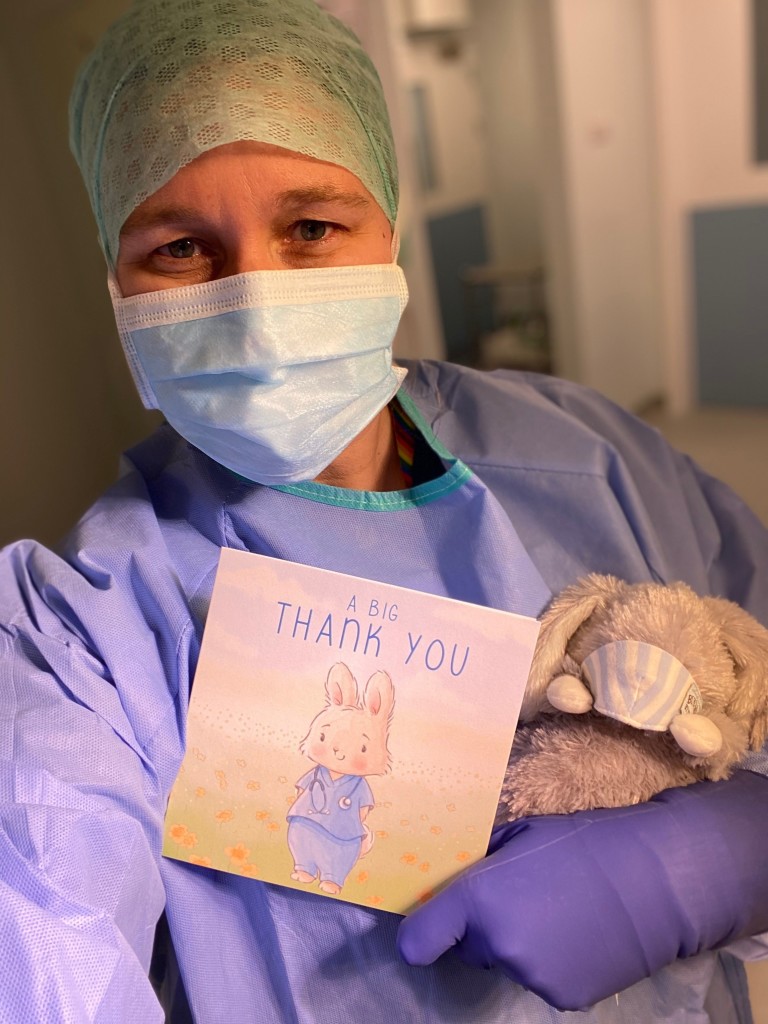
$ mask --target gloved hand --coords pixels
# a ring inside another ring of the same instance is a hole
[[[741,770],[726,782],[704,782],[663,792],[649,802],[629,807],[522,819],[494,830],[489,855],[401,922],[398,937],[399,952],[410,965],[427,965],[453,946],[464,962],[483,967],[495,966],[558,1009],[582,1009],[624,989],[680,957],[686,957],[768,929],[768,777]]]

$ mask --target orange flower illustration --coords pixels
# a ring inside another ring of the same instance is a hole
[[[419,871],[426,873],[431,870],[431,866],[429,862],[422,862],[419,866]]]
[[[197,787],[195,790],[195,797],[205,797],[207,790],[203,787]]]
[[[240,870],[241,874],[245,875],[249,877],[258,877],[259,874],[257,865],[250,863],[246,863],[241,866]]]
[[[371,906],[377,906],[383,903],[383,897],[379,895],[376,895],[371,898],[369,902]]]
[[[232,861],[240,864],[241,865],[247,863],[250,852],[249,848],[245,847],[243,843],[240,842],[234,846],[225,847],[225,853]]]
[[[222,824],[230,821],[234,817],[232,810],[227,809],[223,809],[216,813],[215,817],[216,821]]]
[[[276,821],[271,821],[266,825],[267,829],[273,832],[279,830],[280,826]]]
[[[256,791],[260,789],[260,782],[252,779],[246,783],[246,789]]]
[[[461,862],[465,862],[470,860],[471,856],[469,852],[465,851],[461,851],[456,854],[456,860]]]
[[[171,839],[178,843],[182,841],[188,830],[186,825],[181,824],[173,824],[169,830],[169,835]]]
[[[363,884],[367,882],[370,874],[366,871],[360,871],[357,876],[357,883]]]
[[[206,857],[201,857],[194,855],[189,857],[189,862],[196,865],[206,867],[211,867],[211,862],[210,858]]]
[[[426,890],[420,894],[417,898],[417,902],[422,905],[432,899],[434,894],[433,890]]]
[[[171,839],[179,845],[191,848],[197,844],[197,837],[195,833],[189,831],[185,825],[179,823],[173,825],[169,830],[169,835]]]
[[[410,865],[416,863],[418,858],[415,854],[410,852],[407,852],[402,855],[400,859],[402,863]]]
[[[258,820],[266,820],[269,816],[269,811],[262,810],[255,812],[255,818]]]
[[[430,827],[430,832],[433,834],[438,835],[442,833],[442,829],[440,826],[434,825]]]

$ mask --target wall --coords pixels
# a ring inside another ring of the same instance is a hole
[[[747,0],[652,0],[652,34],[655,69],[655,117],[658,131],[659,249],[663,301],[661,326],[668,397],[672,411],[683,412],[696,402],[696,345],[692,295],[692,270],[688,220],[693,209],[768,201],[768,166],[752,162],[751,39],[750,6]]]
[[[0,413],[4,441],[1,451],[4,500],[0,509],[0,543],[27,535],[52,543],[117,475],[118,453],[145,433],[154,420],[145,415],[136,398],[115,333],[105,285],[105,269],[83,185],[68,150],[66,105],[73,74],[91,40],[128,1],[93,0],[75,5],[3,5],[0,15],[0,129],[5,153],[14,157],[0,161],[0,194],[3,198],[4,245],[0,249],[0,299],[3,311],[0,350],[3,368]]]
[[[459,29],[451,37],[429,34],[409,34],[403,0],[395,0],[393,6],[397,13],[396,27],[399,38],[399,70],[405,90],[415,85],[424,86],[429,110],[436,169],[435,187],[420,194],[420,204],[427,217],[455,211],[485,200],[488,192],[487,157],[485,126],[478,84],[477,48],[470,32]]]
[[[390,0],[384,6],[389,12],[392,50],[403,99],[404,154],[414,170],[419,146],[412,104],[412,90],[417,86],[421,90],[426,111],[435,176],[428,188],[416,175],[411,198],[411,215],[423,224],[428,235],[435,288],[439,301],[444,350],[448,357],[465,361],[469,356],[470,321],[463,278],[466,268],[489,261],[486,206],[488,197],[487,140],[478,80],[477,50],[467,17],[462,15],[459,26],[439,33],[414,30],[406,0]]]
[[[495,260],[501,264],[515,267],[540,266],[544,257],[540,205],[540,106],[538,102],[535,62],[534,6],[541,0],[473,0],[472,6],[477,50],[481,57],[477,64],[484,132],[488,140],[488,235]]]
[[[639,408],[660,393],[663,384],[658,339],[659,309],[655,221],[656,199],[653,176],[649,42],[645,0],[579,0],[551,0],[537,8],[540,88],[542,103],[547,105],[542,144],[546,259],[553,276],[552,296],[559,371],[599,390],[626,407]]]
[[[473,0],[479,19],[484,106],[489,122],[490,223],[493,249],[513,254],[531,251],[537,215],[543,238],[554,327],[557,373],[591,384],[626,405],[639,406],[662,391],[676,413],[697,401],[697,349],[691,221],[694,211],[768,203],[768,166],[752,162],[752,31],[749,0],[578,0]],[[538,112],[532,125],[525,104],[529,86]],[[520,202],[514,219],[512,196],[529,197],[528,213]],[[532,81],[528,76],[528,53],[533,52]],[[536,184],[540,189],[537,214],[533,200]]]

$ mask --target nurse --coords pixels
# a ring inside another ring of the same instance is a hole
[[[219,550],[226,545],[536,616],[559,589],[590,570],[632,579],[686,580],[699,591],[729,596],[768,621],[768,535],[728,489],[702,474],[643,425],[591,392],[555,379],[471,371],[435,363],[393,367],[390,347],[408,292],[396,256],[397,176],[390,130],[377,75],[352,35],[309,0],[141,0],[104,37],[81,71],[71,104],[72,144],[96,214],[121,341],[142,399],[167,417],[157,433],[127,454],[124,474],[55,552],[22,541],[0,557],[0,872],[4,984],[0,989],[0,1020],[145,1021],[170,1021],[340,1024],[555,1022],[582,1008],[581,1021],[747,1021],[749,1013],[739,957],[766,955],[768,919],[768,757],[757,752],[730,781],[672,790],[638,807],[527,820],[496,831],[489,856],[407,919],[162,858],[160,851],[164,807],[184,753],[186,712]]]

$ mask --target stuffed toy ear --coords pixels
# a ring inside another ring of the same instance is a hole
[[[749,730],[750,747],[760,749],[768,734],[768,631],[759,622],[737,605],[722,598],[704,598],[721,630],[721,636],[728,649],[736,667],[737,691],[725,710],[728,715],[745,723]]]
[[[542,618],[541,628],[522,705],[520,717],[522,721],[529,721],[548,705],[546,690],[553,678],[569,668],[566,659],[567,647],[572,637],[599,607],[604,607],[629,585],[615,577],[596,574],[591,574],[566,588],[555,598]]]

